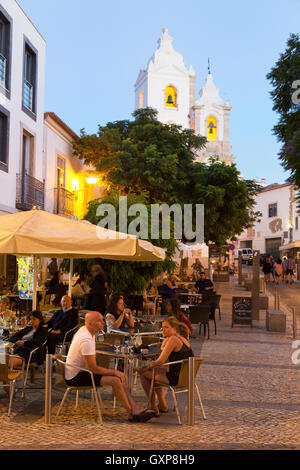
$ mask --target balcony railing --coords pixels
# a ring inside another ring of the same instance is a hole
[[[25,78],[24,83],[23,102],[24,106],[30,110],[31,112],[33,109],[33,86],[34,85],[30,84]]]
[[[39,207],[40,209],[44,209],[44,183],[29,175],[26,173],[24,174],[17,174],[16,208],[20,210],[31,210],[35,206]]]
[[[6,67],[7,61],[5,57],[1,54],[0,55],[0,85],[5,88],[6,88]]]
[[[55,214],[67,216],[72,217],[74,214],[74,194],[71,192],[63,188],[55,188],[54,191],[54,212]]]

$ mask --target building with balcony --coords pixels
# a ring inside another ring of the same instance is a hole
[[[44,39],[15,0],[1,0],[0,9],[0,213],[11,213],[20,210],[27,210],[34,206],[44,207],[43,139],[44,102],[45,60],[46,45]]]
[[[91,169],[84,165],[82,161],[73,155],[73,141],[79,138],[76,133],[71,129],[53,112],[46,112],[44,118],[44,175],[45,181],[45,210],[62,216],[83,218],[86,211],[88,201],[101,196],[101,186],[88,184],[86,179]]]

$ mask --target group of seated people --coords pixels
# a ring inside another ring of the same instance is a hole
[[[124,300],[124,296],[117,294],[113,295],[109,303],[105,317],[107,331],[110,332],[113,330],[128,330],[133,329],[135,325],[135,321],[132,314],[131,310],[125,307]],[[186,315],[181,311],[180,304],[180,300],[175,297],[167,300],[166,307],[166,311],[167,315],[175,317],[178,321],[186,324],[188,328],[190,335],[194,332],[190,321]]]
[[[95,337],[98,332],[104,330],[104,318],[102,313],[91,311],[86,314],[85,321],[85,326],[81,327],[75,335],[69,350],[66,362],[72,366],[66,366],[65,380],[68,386],[91,386],[91,377],[89,372],[75,370],[77,366],[93,373],[95,386],[111,386],[115,397],[121,405],[128,413],[128,420],[136,422],[146,422],[152,418],[157,417],[163,412],[167,412],[168,408],[162,388],[155,388],[150,399],[151,409],[144,408],[135,402],[126,384],[126,377],[122,371],[98,366],[96,360],[96,348]],[[190,333],[186,324],[180,322],[174,317],[167,317],[162,324],[162,329],[165,339],[161,346],[161,353],[157,360],[150,363],[148,367],[139,368],[139,372],[143,388],[147,397],[149,396],[153,369],[155,369],[154,375],[155,381],[175,386],[179,382],[180,364],[171,365],[168,369],[162,367],[164,363],[182,360],[194,356],[188,338]],[[120,314],[116,318],[112,313],[107,314],[115,318],[114,324],[126,324],[131,327],[133,318],[128,312],[128,317],[121,311],[123,299],[119,297],[115,303]],[[109,321],[114,319],[109,317]]]
[[[34,353],[32,360],[39,365],[43,363],[45,359],[47,346],[49,354],[55,354],[56,345],[63,342],[66,334],[75,328],[78,324],[78,311],[72,307],[72,302],[70,296],[64,296],[61,300],[61,309],[54,313],[51,319],[45,323],[41,312],[37,310],[31,312],[29,317],[30,324],[16,333],[12,336],[7,338],[9,342],[14,344],[13,355],[19,357],[14,357],[12,363],[13,367],[17,367],[22,365],[23,359],[27,364],[32,350],[39,348]],[[1,299],[1,314],[3,314],[3,309],[2,305],[6,303]],[[72,331],[67,339],[68,341],[72,339]]]
[[[111,386],[115,397],[128,414],[129,421],[140,422],[146,422],[152,418],[157,417],[162,413],[167,412],[168,408],[162,388],[155,388],[150,399],[151,405],[149,409],[141,406],[135,402],[126,384],[126,378],[123,372],[97,365],[95,336],[99,332],[105,330],[105,322],[107,331],[116,330],[129,330],[134,328],[135,320],[131,311],[124,305],[124,296],[118,294],[112,296],[104,316],[98,311],[89,311],[85,317],[85,324],[74,335],[71,343],[66,362],[74,367],[66,366],[65,379],[68,386],[91,386],[91,377],[88,372],[78,371],[77,367],[84,368],[92,372],[96,386]],[[194,355],[188,339],[193,331],[191,323],[187,317],[180,309],[180,302],[178,298],[173,297],[167,300],[166,306],[167,314],[166,318],[162,323],[162,331],[165,338],[161,345],[161,352],[157,360],[151,362],[148,366],[139,369],[141,384],[148,399],[150,391],[153,372],[155,368],[154,377],[156,382],[174,386],[178,383],[181,365],[176,363],[168,368],[163,367],[163,363],[183,360]],[[42,312],[38,311],[30,312],[30,325],[13,335],[9,340],[14,346],[13,354],[18,356],[13,358],[13,368],[21,366],[23,361],[28,362],[31,350],[39,348],[35,353],[33,359],[37,364],[41,364],[45,361],[46,347],[40,347],[47,342],[48,354],[54,354],[56,345],[63,342],[66,333],[78,325],[78,311],[72,307],[72,299],[68,296],[64,296],[61,300],[61,310],[57,311],[48,322],[44,324]],[[199,288],[210,290],[213,286],[203,283]],[[0,304],[1,308],[0,315],[7,307],[5,301]]]
[[[85,324],[74,335],[68,354],[66,362],[74,367],[66,366],[65,379],[68,386],[91,386],[91,377],[88,372],[78,371],[77,367],[88,369],[94,375],[95,386],[111,386],[116,399],[127,412],[129,421],[140,422],[147,422],[150,418],[158,417],[160,413],[169,411],[167,405],[162,388],[156,388],[151,397],[151,408],[147,409],[136,403],[127,387],[125,374],[118,370],[106,368],[97,365],[95,335],[106,328],[103,314],[95,311],[89,311],[85,317]],[[42,312],[36,310],[30,313],[30,325],[15,334],[9,340],[14,346],[13,368],[21,367],[23,361],[28,364],[30,353],[33,349],[39,348],[34,354],[33,360],[38,364],[42,364],[45,360],[46,348],[41,347],[47,341],[49,355],[55,353],[55,346],[63,341],[65,334],[78,324],[78,315],[77,310],[73,309],[70,297],[64,296],[61,301],[62,309],[56,312],[48,322],[44,324]],[[194,356],[188,339],[191,332],[191,326],[188,319],[180,311],[179,305],[172,299],[169,304],[168,311],[169,316],[162,324],[162,330],[165,338],[161,346],[161,353],[157,360],[150,363],[148,367],[139,368],[141,383],[147,397],[150,391],[152,376],[152,371],[155,367],[155,380],[166,384],[177,385],[180,372],[180,364],[171,365],[168,369],[162,367],[165,362],[176,361]],[[106,315],[106,323],[108,328],[117,329],[126,328],[130,329],[134,327],[134,319],[130,309],[125,308],[123,295],[116,295],[111,298]]]

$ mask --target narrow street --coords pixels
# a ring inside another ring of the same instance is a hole
[[[200,410],[196,405],[196,421],[194,427],[186,426],[186,397],[180,397],[179,406],[184,426],[178,426],[171,397],[168,393],[167,399],[170,412],[146,424],[136,424],[128,423],[125,412],[119,407],[114,411],[111,390],[105,386],[102,392],[104,403],[104,426],[96,424],[96,411],[91,406],[89,394],[81,397],[77,409],[74,394],[69,397],[60,418],[55,421],[55,415],[65,388],[58,373],[54,373],[53,393],[52,424],[48,426],[44,424],[43,412],[44,408],[43,375],[38,376],[34,384],[29,383],[25,401],[21,398],[19,390],[15,399],[11,419],[7,418],[7,398],[2,391],[0,398],[0,424],[2,428],[0,443],[2,449],[219,449],[300,449],[300,406],[299,381],[300,365],[295,365],[292,361],[291,315],[289,315],[287,333],[273,333],[265,330],[265,312],[261,311],[260,320],[254,322],[253,328],[246,326],[231,326],[232,310],[232,296],[244,295],[245,289],[238,285],[236,276],[229,283],[216,283],[216,289],[221,295],[221,321],[217,315],[217,336],[212,330],[210,340],[197,337],[190,340],[195,353],[204,359],[197,380],[202,397],[207,419],[203,420]],[[134,389],[134,397],[142,404],[146,402],[139,381]],[[291,297],[299,286],[291,286],[287,291]],[[16,432],[23,438],[16,442]]]
[[[275,295],[276,291],[280,297],[280,301],[284,304],[290,309],[292,309],[292,307],[296,307],[296,311],[300,314],[300,282],[296,281],[291,285],[281,281],[278,285],[271,281],[267,286],[268,293]],[[252,273],[252,266],[247,266],[243,265],[243,273],[245,274]],[[272,295],[269,302],[269,307],[273,309]],[[261,269],[261,278],[263,278],[263,274]]]

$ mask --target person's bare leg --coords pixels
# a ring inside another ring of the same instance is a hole
[[[156,409],[157,411],[156,396],[157,395],[159,403],[159,407],[163,411],[167,410],[168,408],[162,388],[155,388],[155,393],[153,390],[150,400],[150,405],[152,409]],[[151,387],[152,375],[152,371],[145,371],[140,377],[142,386],[144,390],[147,397],[149,397]],[[157,372],[155,375],[155,381],[164,383],[169,384],[169,382],[166,376],[166,372],[165,368],[156,368]]]
[[[116,377],[110,376],[104,376],[101,380],[101,384],[102,386],[106,385],[110,385],[112,387],[113,393],[117,400],[126,410],[130,416],[141,413],[146,408],[143,408],[135,402],[129,390],[126,385],[122,384],[120,380]]]
[[[168,406],[166,401],[164,392],[162,387],[160,387],[156,389],[156,393],[158,398],[158,407],[159,411],[163,412],[167,412],[168,410]]]
[[[132,413],[132,408],[128,400],[127,396],[125,392],[122,384],[119,378],[111,376],[103,376],[101,380],[101,385],[103,386],[108,385],[112,387],[113,393],[117,400],[126,411],[130,414]]]
[[[151,387],[152,373],[151,371],[147,371],[141,375],[140,376],[141,383],[144,390],[146,396],[149,397]],[[155,407],[156,396],[154,390],[153,392],[150,401],[150,405],[151,409],[154,409]]]
[[[131,406],[132,414],[138,414],[145,410],[146,409],[144,406],[144,408],[137,404],[133,398],[127,386],[128,385],[123,385],[123,388],[129,402]]]

